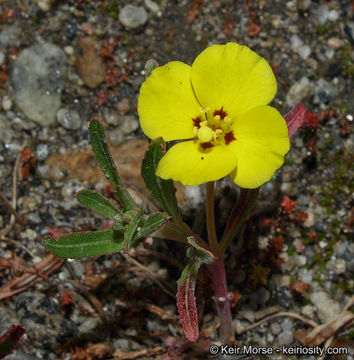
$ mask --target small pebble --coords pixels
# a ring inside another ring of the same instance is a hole
[[[128,351],[130,347],[129,340],[123,338],[121,339],[116,340],[113,342],[113,346],[117,349],[124,351]]]
[[[65,175],[64,174],[57,166],[54,166],[50,168],[47,174],[48,178],[53,181],[59,181],[63,179]]]
[[[80,128],[81,126],[81,119],[77,111],[64,108],[62,108],[58,110],[56,117],[58,122],[65,128],[69,130],[76,130]]]
[[[119,113],[123,115],[127,113],[130,109],[130,100],[127,98],[123,98],[117,105],[117,109]]]
[[[50,10],[50,1],[48,0],[43,0],[41,1],[37,1],[37,4],[40,9],[45,12],[46,12]]]
[[[336,49],[342,46],[342,40],[336,37],[332,37],[328,39],[327,43],[330,48],[335,49]]]
[[[334,22],[334,21],[338,20],[339,16],[339,12],[337,10],[333,9],[334,10],[330,10],[328,16],[328,18],[329,20]]]
[[[303,225],[308,228],[309,228],[313,227],[316,221],[316,219],[315,214],[311,211],[307,211],[308,216],[304,222]]]
[[[320,292],[315,292],[310,295],[310,299],[313,304],[316,308],[317,314],[322,323],[328,322],[330,320],[340,313],[341,309],[339,303],[336,302],[329,297],[328,294],[323,291],[318,291]]]
[[[293,328],[293,322],[290,318],[286,318],[280,323],[282,324],[280,324],[283,331],[285,331],[292,330]]]
[[[6,59],[6,54],[4,52],[0,51],[0,66],[3,65]]]
[[[311,283],[313,278],[311,274],[308,269],[302,268],[298,270],[298,279],[304,282],[309,284]]]
[[[279,323],[275,322],[272,322],[270,328],[273,335],[276,335],[280,333],[282,329]]]
[[[74,55],[74,48],[71,46],[65,46],[64,49],[65,53],[70,56]]]
[[[38,160],[42,161],[46,159],[48,157],[49,153],[48,145],[46,144],[39,144],[37,147],[36,152],[36,156]]]
[[[283,346],[290,345],[293,341],[293,336],[292,331],[288,330],[281,333],[277,336],[276,342],[280,345],[285,345]]]
[[[119,20],[121,24],[128,28],[133,29],[143,25],[147,22],[148,18],[148,15],[146,11],[143,7],[138,7],[133,5],[127,4],[129,5],[126,5],[120,10],[119,15]]]
[[[301,308],[301,313],[305,316],[309,318],[313,318],[314,316],[314,314],[315,310],[313,306],[309,304],[306,305]]]
[[[10,110],[12,106],[12,102],[10,98],[8,96],[4,96],[2,100],[2,107],[4,111],[8,111]]]

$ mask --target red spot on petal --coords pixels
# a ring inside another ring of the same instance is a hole
[[[213,114],[213,116],[219,115],[221,119],[223,119],[228,115],[226,111],[223,110],[223,108],[222,106],[220,110],[215,110]]]
[[[226,145],[229,145],[230,142],[236,140],[236,138],[234,136],[233,131],[231,131],[227,133],[224,136],[224,140]]]
[[[193,118],[192,120],[194,124],[194,126],[198,127],[196,128],[200,128],[200,126],[201,118],[199,117],[195,117],[197,118]]]
[[[205,143],[200,143],[200,146],[204,149],[202,150],[206,150],[206,149],[214,147],[214,145],[212,143],[208,142],[203,142]]]

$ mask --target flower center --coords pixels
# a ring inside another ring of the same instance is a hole
[[[206,109],[201,109],[201,113],[202,112],[206,114],[206,120],[202,121],[201,117],[197,117],[192,119],[194,127],[194,133],[200,145],[204,150],[221,144],[229,145],[232,141],[236,140],[233,131],[231,127],[233,123],[231,118],[228,115],[226,111],[222,108],[214,111],[211,115],[208,108]]]

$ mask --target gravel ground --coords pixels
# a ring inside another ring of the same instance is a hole
[[[197,288],[197,302],[200,313],[201,343],[197,346],[185,346],[175,304],[176,281],[185,262],[185,248],[156,239],[150,249],[138,248],[129,256],[117,254],[79,261],[56,262],[42,245],[39,238],[48,233],[58,235],[74,231],[86,231],[106,226],[105,222],[77,204],[73,195],[82,188],[92,188],[109,195],[110,191],[90,151],[88,124],[90,118],[98,116],[105,127],[115,160],[134,197],[143,204],[151,202],[141,180],[139,165],[147,143],[139,127],[136,107],[139,88],[144,79],[144,62],[153,56],[161,65],[174,59],[189,63],[209,44],[233,41],[247,45],[269,61],[278,79],[278,92],[272,105],[284,114],[301,100],[310,112],[304,125],[291,140],[292,147],[284,166],[262,190],[257,208],[239,241],[244,241],[242,251],[238,252],[236,242],[229,250],[226,263],[230,290],[234,296],[233,316],[238,346],[245,345],[278,348],[304,345],[305,333],[314,329],[304,318],[324,325],[337,317],[336,332],[329,346],[347,348],[349,353],[341,359],[353,359],[353,329],[339,327],[342,311],[353,295],[354,245],[351,241],[353,220],[352,209],[353,139],[351,133],[353,118],[353,48],[354,36],[353,5],[352,1],[278,0],[241,1],[219,0],[171,1],[61,0],[0,0],[0,191],[12,203],[21,219],[12,217],[4,202],[0,201],[0,299],[0,336],[13,324],[20,324],[26,328],[26,334],[11,359],[206,359],[210,344],[218,344],[216,312],[209,284],[201,272]],[[203,226],[204,190],[192,187],[178,188],[178,197],[183,214],[197,232],[202,233]],[[224,179],[218,184],[216,205],[220,230],[237,193],[237,188]],[[313,355],[290,355],[281,352],[270,355],[271,359],[318,359]],[[250,325],[278,312],[291,312],[299,316],[277,316],[249,330]],[[31,276],[25,284],[13,284],[22,276]],[[167,355],[168,349],[176,349],[176,355]],[[209,358],[242,358],[234,356],[223,357],[219,355]]]

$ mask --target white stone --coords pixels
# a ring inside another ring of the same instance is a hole
[[[12,102],[10,98],[8,96],[4,96],[2,100],[2,107],[4,111],[8,111],[10,110],[12,106]]]
[[[61,49],[54,45],[49,43],[40,43],[27,48],[21,52],[14,62],[13,69],[11,76],[11,82],[14,89],[15,102],[28,118],[42,125],[48,125],[54,122],[56,113],[60,106],[61,102],[60,93],[63,86],[62,75],[63,67],[66,61],[65,53]]]
[[[328,18],[330,21],[334,21],[338,20],[339,16],[339,12],[338,11],[333,9],[334,10],[329,11]]]
[[[307,45],[301,45],[297,50],[298,53],[300,57],[304,60],[306,60],[309,56],[311,53],[311,48]]]
[[[143,7],[139,7],[132,5],[128,5],[124,6],[121,10],[119,14],[119,19],[120,23],[126,27],[131,29],[136,28],[145,24],[148,18],[148,15],[146,11]]]
[[[339,314],[341,310],[340,305],[329,297],[328,294],[322,291],[321,291],[310,294],[310,299],[313,304],[316,308],[317,314],[322,323],[328,322]]]

